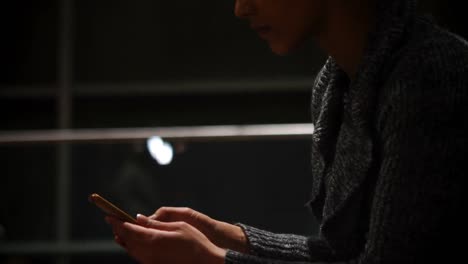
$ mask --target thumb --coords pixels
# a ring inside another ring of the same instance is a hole
[[[168,223],[155,220],[151,219],[148,217],[144,215],[138,214],[136,219],[138,224],[144,227],[165,231],[173,231],[177,229],[178,227],[177,223]]]

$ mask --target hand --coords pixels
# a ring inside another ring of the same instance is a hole
[[[233,225],[228,223],[215,220],[201,213],[189,208],[160,207],[150,218],[151,219],[164,222],[185,222],[196,228],[200,231],[212,242],[219,247],[236,251],[243,253],[248,253],[248,241],[241,227]]]
[[[139,262],[144,264],[157,263],[170,263],[179,264],[198,263],[219,264],[224,263],[224,259],[226,251],[216,246],[204,235],[200,231],[186,223],[180,222],[165,223],[150,219],[140,214],[137,218],[137,225],[121,221],[113,217],[106,217],[106,221],[111,225],[115,236],[116,242],[125,248],[130,256],[131,256]]]

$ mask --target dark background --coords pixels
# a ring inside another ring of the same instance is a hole
[[[73,0],[68,36],[67,62],[63,64],[61,1],[29,1],[4,1],[0,10],[1,24],[0,133],[14,133],[18,130],[32,131],[46,129],[121,128],[157,127],[238,124],[281,124],[309,122],[309,102],[311,82],[326,57],[311,43],[293,55],[282,57],[274,56],[262,41],[232,14],[234,1],[176,1],[142,0],[135,1]],[[310,185],[308,140],[256,140],[244,141],[178,143],[181,150],[169,167],[158,166],[149,156],[142,141],[73,144],[69,146],[71,183],[69,237],[73,241],[111,240],[110,232],[97,211],[87,203],[86,196],[91,192],[101,192],[132,213],[148,213],[162,205],[189,206],[222,220],[234,222],[240,221],[277,232],[308,234],[316,232],[315,221],[303,206],[307,200]],[[0,158],[2,165],[0,192],[0,247],[12,243],[56,241],[56,190],[58,157],[56,144],[0,145]],[[420,12],[430,13],[441,25],[466,38],[468,34],[462,1],[420,0]],[[30,253],[25,246],[24,253],[0,254],[0,263],[54,263],[61,256],[54,253]],[[66,256],[73,263],[132,262],[119,251],[83,253]],[[64,64],[68,74],[67,82],[71,90],[70,112],[65,126],[58,121],[61,114],[59,90],[63,83]]]

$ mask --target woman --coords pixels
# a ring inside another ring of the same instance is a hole
[[[316,129],[313,135],[312,153],[313,183],[311,200],[308,204],[321,223],[318,237],[307,237],[272,233],[242,224],[233,225],[216,220],[187,208],[162,208],[150,217],[138,216],[139,225],[124,223],[109,217],[105,219],[113,226],[116,241],[126,249],[131,256],[143,263],[419,263],[429,260],[449,262],[462,253],[460,244],[454,243],[455,231],[464,239],[465,223],[462,210],[465,205],[463,194],[463,178],[467,169],[467,122],[463,115],[468,112],[467,102],[468,72],[468,50],[466,42],[458,37],[415,15],[415,2],[410,0],[236,0],[235,12],[237,16],[248,21],[253,29],[268,42],[273,52],[282,55],[291,52],[311,36],[330,56],[314,84],[312,100],[312,118]]]

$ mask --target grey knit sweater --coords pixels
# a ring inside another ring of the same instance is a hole
[[[249,255],[228,250],[225,263],[374,263],[417,263],[434,262],[451,263],[463,254],[464,248],[458,239],[466,239],[467,218],[463,216],[466,205],[466,195],[462,195],[468,170],[468,117],[468,45],[464,40],[438,27],[430,21],[415,16],[415,3],[411,0],[379,0],[379,22],[376,31],[371,34],[366,53],[356,79],[351,83],[331,57],[317,77],[312,94],[312,117],[315,129],[312,139],[312,197],[308,204],[320,222],[320,231],[317,236],[307,237],[297,235],[277,234],[241,224],[249,241]]]

